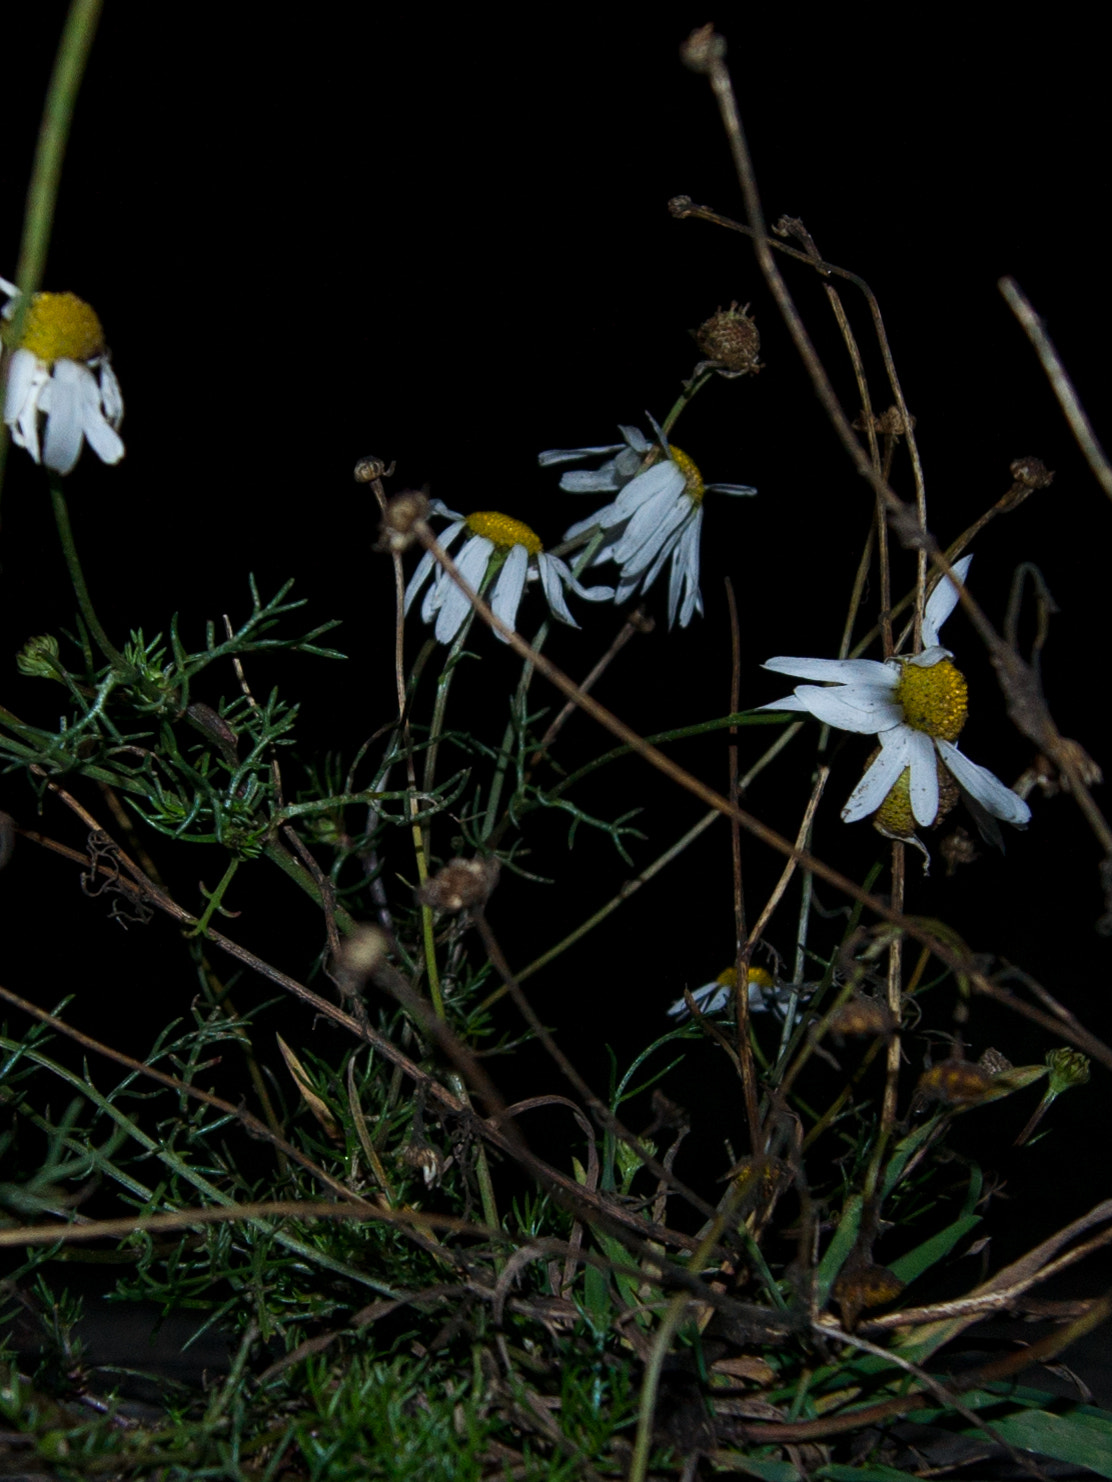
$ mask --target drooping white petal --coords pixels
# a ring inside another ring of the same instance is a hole
[[[683,528],[673,551],[669,585],[669,627],[674,627],[678,610],[680,627],[688,626],[697,608],[701,608],[699,580],[700,539],[703,511],[701,506],[697,506],[693,517]],[[683,594],[682,608],[678,607],[682,590]]]
[[[939,644],[939,631],[958,603],[958,588],[948,577],[944,577],[936,586],[928,599],[924,613],[923,632],[923,644],[928,647]],[[963,585],[972,560],[971,554],[954,563],[952,569],[959,583]]]
[[[564,594],[560,568],[564,564],[558,559],[542,552],[536,558],[543,591],[550,610],[558,620],[574,627],[578,627],[568,607]]]
[[[453,641],[471,609],[469,600],[446,572],[442,572],[437,584],[438,606],[435,634],[438,643],[447,644]],[[480,587],[494,549],[492,542],[484,536],[473,536],[463,548],[456,563],[460,576],[474,591]]]
[[[99,378],[101,399],[104,415],[113,428],[117,428],[123,416],[124,406],[119,383],[110,362],[106,359],[102,359],[99,369]]]
[[[774,657],[761,666],[768,670],[810,680],[848,684],[863,684],[895,688],[899,681],[899,670],[878,661],[861,659],[844,659],[836,660],[796,657]]]
[[[547,566],[557,572],[564,587],[571,589],[581,599],[589,601],[611,601],[614,596],[614,589],[608,586],[586,587],[578,581],[565,561],[558,557],[542,554],[538,559],[538,564],[542,570]]]
[[[1031,815],[1027,803],[998,779],[993,773],[968,759],[953,743],[940,739],[936,743],[944,763],[961,787],[994,816],[1017,827],[1026,827]]]
[[[580,493],[614,493],[622,486],[615,470],[609,465],[605,465],[602,469],[595,471],[570,471],[562,475],[558,486],[565,492]]]
[[[623,450],[624,444],[623,443],[574,449],[558,449],[543,451],[538,456],[538,466],[545,467],[579,460],[584,458],[600,456],[605,457],[615,454]]]
[[[573,524],[563,533],[562,541],[569,541],[597,526],[604,531],[624,523],[624,517],[618,512],[616,504],[612,503],[603,507],[590,516]],[[603,548],[595,558],[596,560],[609,559],[612,554],[612,540],[611,544]]]
[[[49,380],[49,370],[31,351],[21,348],[12,355],[9,370],[5,406],[5,420],[12,431],[13,442],[28,449],[35,462],[40,462],[40,449],[38,429],[39,400]]]
[[[889,692],[879,687],[858,685],[839,688],[827,688],[812,686],[798,686],[794,692],[813,716],[834,727],[864,734],[877,733],[899,725],[903,720],[903,709],[893,701]]]
[[[407,615],[411,606],[421,588],[433,569],[436,561],[431,552],[426,551],[422,556],[408,584],[404,597],[404,611]],[[456,523],[438,536],[438,542],[446,551],[464,527],[463,518],[458,518]],[[423,611],[423,616],[427,622],[431,614]],[[447,513],[445,507],[441,506],[440,512]]]
[[[907,726],[898,726],[881,736],[881,751],[868,768],[848,799],[841,815],[845,822],[852,823],[873,813],[878,809],[909,763],[909,737],[912,733]]]
[[[936,820],[939,802],[937,764],[937,757],[931,737],[918,730],[907,728],[909,732],[908,743],[911,773],[910,780],[910,800],[913,814],[917,822],[923,827],[930,827]]]
[[[690,501],[682,497],[677,500],[666,490],[662,490],[637,511],[615,545],[613,556],[631,574],[647,570],[662,551],[669,552],[674,545],[680,530],[692,516],[695,508]]]
[[[777,702],[771,702],[755,708],[759,711],[786,711],[810,713],[806,704],[794,693]]]
[[[94,378],[86,366],[67,359],[59,359],[54,365],[51,380],[40,395],[40,408],[48,413],[43,443],[43,461],[45,466],[63,474],[68,474],[76,463],[82,447],[85,420],[91,397],[99,412],[99,391]]]
[[[517,613],[524,587],[528,569],[529,553],[523,545],[515,544],[510,549],[496,579],[491,598],[491,606],[495,615],[511,629],[516,628]],[[495,636],[505,643],[503,635],[495,630]]]

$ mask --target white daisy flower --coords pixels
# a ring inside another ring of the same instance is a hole
[[[776,985],[771,975],[762,967],[750,966],[748,970],[748,992],[750,1013],[785,1009],[794,990],[794,985]],[[731,966],[719,974],[717,978],[692,992],[692,997],[701,1013],[709,1015],[722,1011],[731,1002],[737,980],[737,967]],[[669,1016],[682,1020],[690,1014],[685,998],[681,997],[672,1003],[667,1012]],[[808,990],[801,993],[802,998],[811,996]]]
[[[927,603],[923,623],[924,652],[914,657],[898,657],[882,662],[861,659],[833,660],[781,657],[770,659],[763,668],[822,683],[798,686],[790,697],[759,708],[807,712],[835,728],[876,735],[881,747],[842,810],[843,820],[851,823],[873,813],[881,830],[897,837],[912,838],[915,823],[930,828],[956,799],[954,783],[988,814],[1022,828],[1031,818],[1027,804],[988,770],[969,760],[955,744],[968,716],[966,679],[951,662],[952,653],[939,645],[939,631],[958,603],[958,588],[947,577],[938,583]],[[952,567],[963,584],[972,558],[966,556]]]
[[[479,592],[490,574],[494,580],[489,599],[492,610],[510,629],[515,627],[518,608],[527,581],[539,579],[551,613],[561,622],[578,628],[564,597],[564,588],[589,601],[605,601],[614,598],[612,587],[586,588],[580,585],[563,559],[545,553],[540,539],[527,524],[496,512],[478,512],[464,517],[435,500],[431,504],[432,512],[452,521],[438,541],[446,550],[463,531],[469,535],[455,563],[467,585]],[[454,641],[472,607],[452,578],[441,569],[429,583],[420,612],[425,623],[435,621],[435,638],[446,645]],[[424,553],[404,594],[407,614],[422,587],[432,576],[435,563],[431,552]]]
[[[613,454],[594,472],[565,472],[559,486],[567,491],[616,493],[614,501],[565,532],[565,541],[598,527],[606,535],[595,561],[613,560],[621,566],[615,601],[623,603],[638,590],[647,591],[670,558],[669,596],[669,626],[687,626],[695,612],[703,613],[699,582],[699,556],[704,494],[708,491],[747,496],[758,492],[752,486],[705,484],[693,460],[661,436],[652,444],[634,427],[621,427],[624,444],[541,453],[538,461],[544,466],[605,454]],[[658,459],[646,468],[645,460],[654,453]]]
[[[8,296],[0,332],[4,343],[5,379],[4,418],[17,445],[27,448],[34,460],[64,475],[74,468],[85,440],[105,463],[117,463],[125,448],[117,432],[124,412],[119,385],[110,364],[101,323],[91,306],[71,293],[36,293],[25,315],[18,345],[9,338],[18,295],[16,287],[0,278],[0,290]],[[40,416],[44,421],[40,450]]]

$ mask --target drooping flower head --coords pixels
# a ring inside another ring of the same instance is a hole
[[[796,985],[785,984],[777,985],[769,972],[760,966],[750,966],[748,970],[748,993],[750,1014],[784,1009],[794,992],[799,991]],[[725,969],[716,979],[692,991],[692,997],[700,1013],[709,1016],[726,1008],[731,1001],[737,984],[737,970],[735,965]],[[681,1020],[688,1016],[689,1010],[685,999],[681,997],[673,1002],[667,1011],[669,1016]],[[810,990],[801,990],[801,997],[810,997]]]
[[[961,790],[991,816],[1023,828],[1031,818],[1027,804],[989,771],[966,758],[955,744],[968,716],[968,690],[965,678],[952,662],[952,653],[939,644],[939,631],[958,602],[958,589],[948,577],[940,581],[927,602],[923,627],[924,651],[913,657],[898,657],[882,662],[861,659],[831,660],[786,657],[770,659],[763,668],[822,683],[798,685],[791,696],[760,708],[807,712],[835,728],[876,735],[881,746],[841,812],[846,823],[872,815],[883,832],[899,838],[912,838],[915,824],[929,828],[941,818]],[[954,575],[963,583],[973,558],[967,557],[953,564]]]
[[[497,512],[481,511],[463,517],[434,499],[430,511],[452,522],[438,538],[441,546],[447,550],[463,531],[469,535],[455,563],[462,577],[476,591],[491,581],[490,604],[493,611],[509,628],[515,628],[518,608],[527,581],[539,579],[551,613],[560,621],[577,628],[563,592],[566,587],[585,600],[606,601],[614,596],[612,587],[586,588],[580,585],[565,562],[545,552],[538,536],[525,523]],[[429,582],[421,608],[421,617],[427,624],[435,619],[435,637],[441,643],[450,644],[461,630],[471,606],[453,579],[441,569],[430,582],[436,561],[427,551],[417,566],[404,595],[407,614],[422,587]]]
[[[0,290],[8,296],[0,331],[4,346],[5,384],[4,417],[16,444],[26,448],[35,460],[64,475],[74,468],[85,440],[105,463],[116,463],[122,456],[125,448],[117,432],[124,412],[119,385],[109,361],[103,330],[94,309],[72,293],[37,293],[25,313],[18,343],[11,341],[12,323],[18,298],[16,287],[0,278]],[[40,445],[40,420],[44,423]]]
[[[667,443],[657,427],[657,442],[651,443],[634,427],[620,427],[625,442],[610,446],[543,452],[538,459],[543,467],[600,455],[610,455],[597,470],[564,473],[559,486],[566,491],[615,493],[618,497],[591,516],[569,527],[563,538],[569,541],[597,526],[605,538],[594,560],[613,560],[621,567],[615,601],[626,602],[637,590],[647,591],[670,558],[669,593],[669,626],[687,626],[695,613],[703,611],[699,582],[700,537],[706,491],[745,496],[757,493],[754,487],[705,483],[693,460],[673,444]]]

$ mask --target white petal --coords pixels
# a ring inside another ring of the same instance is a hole
[[[705,486],[706,491],[733,496],[755,496],[759,491],[753,486],[749,486],[730,484],[714,483]]]
[[[910,727],[899,726],[884,735],[880,753],[873,761],[848,799],[841,815],[845,822],[852,823],[873,813],[879,808],[909,763],[909,745]]]
[[[695,512],[695,516],[683,530],[673,554],[669,585],[669,626],[674,627],[681,589],[684,593],[683,605],[679,613],[680,627],[688,626],[699,602],[699,577],[700,537],[703,511],[700,505]]]
[[[491,599],[491,606],[495,615],[512,630],[516,627],[517,613],[524,587],[528,569],[529,553],[523,545],[515,544],[511,548],[496,579]],[[496,631],[496,637],[505,642],[504,636]]]
[[[938,739],[936,743],[944,763],[962,788],[967,792],[991,814],[1018,827],[1025,827],[1030,819],[1030,810],[1026,802],[1004,784],[990,771],[971,761],[951,742]]]
[[[615,471],[610,464],[597,471],[574,471],[566,473],[560,478],[559,487],[566,492],[579,493],[615,493],[621,486],[620,481],[616,476]]]
[[[404,597],[404,611],[407,615],[412,604],[435,564],[435,559],[431,552],[424,552],[408,584]],[[438,536],[438,541],[442,548],[448,550],[464,526],[463,518],[457,517],[458,522]],[[428,609],[428,597],[422,612],[423,620],[428,621],[431,613]],[[443,505],[435,513],[449,513]]]
[[[860,659],[833,660],[796,657],[774,657],[761,666],[768,670],[810,680],[851,684],[866,684],[894,688],[899,682],[899,671],[877,661]]]
[[[543,591],[550,610],[557,619],[573,627],[578,627],[569,609],[564,595],[561,568],[564,564],[558,559],[542,552],[536,559]]]
[[[917,822],[924,827],[932,826],[937,818],[939,801],[937,767],[937,757],[931,737],[920,731],[907,728],[911,771],[910,782],[910,800],[913,814]]]
[[[589,601],[608,601],[613,599],[614,593],[613,589],[605,586],[595,587],[584,587],[575,577],[565,561],[558,557],[542,554],[537,560],[542,572],[542,581],[545,567],[558,573],[562,585],[573,590],[578,597]]]
[[[939,631],[958,603],[958,587],[946,576],[938,583],[927,602],[924,615],[923,630],[923,643],[928,646],[937,645],[939,641]],[[964,584],[972,559],[971,555],[953,563],[952,569],[960,584]]]
[[[662,550],[670,550],[675,544],[684,525],[693,517],[695,506],[682,495],[677,501],[668,491],[662,491],[638,510],[615,545],[614,559],[622,564],[630,573],[647,570]]]
[[[953,657],[951,651],[940,645],[933,644],[921,653],[906,660],[908,664],[916,667],[927,668],[932,667],[941,661]]]
[[[108,359],[102,359],[99,369],[100,394],[104,415],[113,428],[118,428],[123,416],[124,408],[122,396],[118,380]]]
[[[714,981],[694,990],[691,995],[701,1013],[708,1015],[715,1013],[726,1007],[732,997],[733,989]],[[690,1013],[685,999],[681,997],[673,1003],[667,1011],[669,1016],[680,1018],[686,1017]]]
[[[884,691],[874,687],[858,686],[839,688],[825,688],[809,686],[798,686],[795,693],[812,715],[835,728],[866,734],[882,732],[898,725],[903,721],[903,709],[893,702]]]
[[[677,500],[685,485],[683,475],[676,465],[669,460],[658,464],[638,475],[627,483],[614,504],[626,519],[658,500]]]
[[[760,711],[786,711],[810,713],[806,704],[796,695],[792,694],[779,701],[769,703],[756,708]]]
[[[545,467],[592,457],[613,455],[624,450],[624,443],[597,446],[574,449],[556,449],[541,452],[538,456],[538,466]]]
[[[80,454],[84,433],[84,425],[91,397],[99,412],[99,390],[92,374],[87,367],[65,358],[55,361],[50,382],[40,397],[40,407],[48,412],[43,445],[43,463],[61,474],[68,474],[74,467]]]
[[[447,644],[453,641],[471,609],[469,600],[445,571],[437,585],[438,607],[435,635],[437,641]],[[463,548],[456,563],[460,576],[474,591],[480,587],[493,551],[493,543],[484,537],[474,535]]]

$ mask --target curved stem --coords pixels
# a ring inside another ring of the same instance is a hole
[[[133,677],[133,668],[111,642],[100,623],[91,602],[75,544],[60,476],[52,471],[48,474],[54,514],[67,566],[83,619],[89,632],[105,659],[125,677]]]

